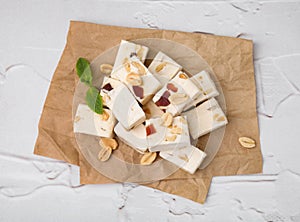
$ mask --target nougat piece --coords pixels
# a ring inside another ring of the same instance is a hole
[[[116,120],[111,110],[104,108],[103,110],[103,114],[98,114],[92,111],[87,105],[83,104],[79,104],[76,113],[73,126],[75,134],[76,133],[80,133],[97,136],[102,137],[112,138],[113,136],[113,130],[116,123]]]
[[[148,144],[148,148],[150,152],[154,152],[161,151],[171,150],[189,145],[190,141],[189,131],[186,118],[182,116],[178,116],[173,119],[172,125],[168,127],[163,126],[162,121],[160,118],[146,120],[146,127]]]
[[[143,63],[136,59],[133,59],[128,61],[123,65],[117,69],[113,73],[112,71],[111,77],[117,79],[126,84],[126,85],[138,101],[142,104],[146,104],[162,86],[160,83],[143,64]]]
[[[124,128],[128,130],[144,122],[146,118],[145,114],[132,94],[129,90],[124,84],[117,80],[108,77],[104,77],[103,84],[100,93],[103,99],[104,104],[109,107],[112,111],[116,119],[122,124]]]
[[[186,106],[183,110],[187,110],[195,106],[205,100],[215,97],[219,95],[219,93],[215,85],[208,72],[204,71],[202,71],[197,74],[193,76],[190,78],[192,82],[196,85],[201,93],[192,101],[188,104]]]
[[[114,131],[118,137],[128,145],[135,149],[137,151],[141,153],[144,153],[147,149],[148,146],[146,134],[146,129],[145,125],[141,124],[140,124],[136,126],[130,130],[126,130],[122,125],[123,124],[118,123],[115,127]]]
[[[225,125],[228,123],[227,119],[224,113],[218,103],[214,98],[212,98],[194,108],[193,109],[183,113],[182,115],[186,116],[187,118],[189,129],[190,135],[191,135],[193,139],[198,139],[197,138]]]
[[[157,54],[151,63],[148,68],[151,73],[159,80],[162,85],[164,85],[175,76],[178,72],[182,70],[182,66],[181,66],[168,56],[162,52],[161,51],[157,53]]]
[[[202,151],[196,147],[190,145],[185,147],[184,147],[170,151],[164,151],[159,153],[160,157],[171,162],[172,163],[191,174],[194,174],[201,164],[206,156],[206,154]]]
[[[125,62],[133,58],[136,58],[139,59],[143,64],[145,60],[149,49],[148,47],[133,43],[128,41],[122,40],[121,41],[116,57],[112,72],[116,71],[115,70],[120,68]]]

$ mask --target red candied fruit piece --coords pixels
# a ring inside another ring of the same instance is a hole
[[[154,103],[158,106],[167,106],[171,103],[170,102],[167,98],[163,97],[159,97],[161,98],[156,102]]]
[[[148,136],[152,134],[156,133],[156,130],[153,124],[151,124],[147,126],[146,129],[146,135]]]
[[[170,92],[169,91],[165,91],[162,96],[163,97],[168,99],[170,95]]]
[[[110,83],[108,83],[101,88],[108,91],[111,91],[113,88]]]
[[[169,91],[165,91],[158,101],[154,103],[158,106],[167,106],[171,103],[170,102],[168,99],[169,95],[170,97],[170,93]]]
[[[168,83],[167,85],[167,89],[173,91],[173,92],[177,92],[178,90],[178,88],[172,83]]]
[[[134,94],[141,99],[145,98],[144,97],[144,89],[142,87],[138,86],[132,86],[133,88]]]

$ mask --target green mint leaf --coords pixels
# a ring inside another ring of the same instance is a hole
[[[99,92],[99,90],[94,87],[90,87],[87,92],[86,95],[86,102],[90,109],[99,114],[102,114],[103,112],[103,107],[102,98]]]
[[[91,86],[92,82],[92,74],[89,62],[84,58],[80,58],[77,60],[76,67],[77,74],[79,77],[81,82],[82,82],[90,86]]]

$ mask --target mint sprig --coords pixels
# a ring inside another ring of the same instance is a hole
[[[89,61],[84,58],[80,58],[77,60],[76,67],[77,74],[79,77],[81,82],[85,83],[89,88],[86,93],[86,95],[85,99],[87,104],[91,110],[98,114],[102,114],[103,112],[103,107],[102,98],[98,89],[93,86],[92,85],[92,74]]]
[[[102,98],[99,92],[99,90],[94,87],[90,87],[86,93],[86,102],[89,107],[95,112],[99,114],[102,114],[103,112],[103,107]]]
[[[88,85],[89,86],[91,86],[92,82],[92,74],[90,66],[90,63],[84,58],[80,58],[77,60],[76,67],[77,74],[79,77],[81,82],[82,82]]]

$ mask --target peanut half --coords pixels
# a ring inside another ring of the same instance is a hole
[[[134,86],[137,86],[142,85],[142,80],[139,74],[132,72],[130,73],[126,76],[126,81],[130,84]]]
[[[239,139],[239,143],[245,148],[254,148],[256,145],[255,141],[252,139],[248,137],[240,137]]]
[[[100,146],[103,148],[109,148],[113,150],[117,149],[118,145],[117,141],[115,139],[111,138],[104,138],[104,137],[100,139],[99,142]]]
[[[176,125],[175,125],[171,128],[170,132],[173,134],[179,134],[177,135],[182,134],[183,131],[182,128],[181,128]]]
[[[180,122],[184,124],[187,124],[187,120],[182,116],[180,116]]]
[[[224,116],[220,116],[220,114],[216,113],[215,115],[214,113],[213,119],[217,121],[218,122],[220,122],[225,121],[225,117]]]
[[[219,116],[219,114],[217,113],[213,115],[213,119],[216,120],[217,120],[217,119]]]
[[[188,96],[184,93],[176,93],[172,94],[169,98],[169,100],[172,104],[177,105],[185,102],[188,98]]]
[[[170,136],[166,136],[165,141],[175,141],[177,137],[177,135],[172,135]]]
[[[221,116],[217,118],[217,121],[220,122],[225,121],[225,117],[223,116]]]
[[[138,59],[142,61],[143,59],[143,55],[144,49],[141,45],[137,51],[137,57],[140,58]]]
[[[112,149],[108,147],[109,148],[105,147],[102,147],[98,154],[98,159],[103,162],[108,160],[110,158],[112,151]]]
[[[179,78],[184,79],[188,79],[188,76],[184,73],[180,73],[179,76]]]
[[[208,89],[202,93],[205,95],[207,95],[211,93],[212,91],[213,93],[213,89],[209,88],[211,89]]]
[[[108,64],[101,64],[100,67],[100,71],[105,74],[107,75],[111,74],[113,67],[112,65]]]
[[[177,157],[180,158],[182,160],[186,162],[190,161],[189,160],[188,156],[185,154],[181,155]]]
[[[141,75],[145,75],[146,74],[146,70],[139,62],[133,61],[132,60],[131,64],[138,69],[138,73]]]
[[[76,123],[81,119],[80,116],[75,116],[74,121],[74,123]]]
[[[155,69],[156,72],[160,72],[167,64],[167,62],[163,62],[159,64]]]
[[[171,125],[173,121],[173,116],[168,112],[164,113],[161,117],[162,123],[163,126],[167,127]]]
[[[129,62],[126,62],[123,64],[126,71],[127,72],[129,73],[131,70],[131,68]]]
[[[102,115],[101,113],[100,116],[101,120],[106,121],[108,120],[110,116],[108,112],[104,110],[103,111]]]
[[[141,159],[140,164],[143,165],[149,165],[153,163],[157,156],[157,153],[155,152],[146,152]]]

